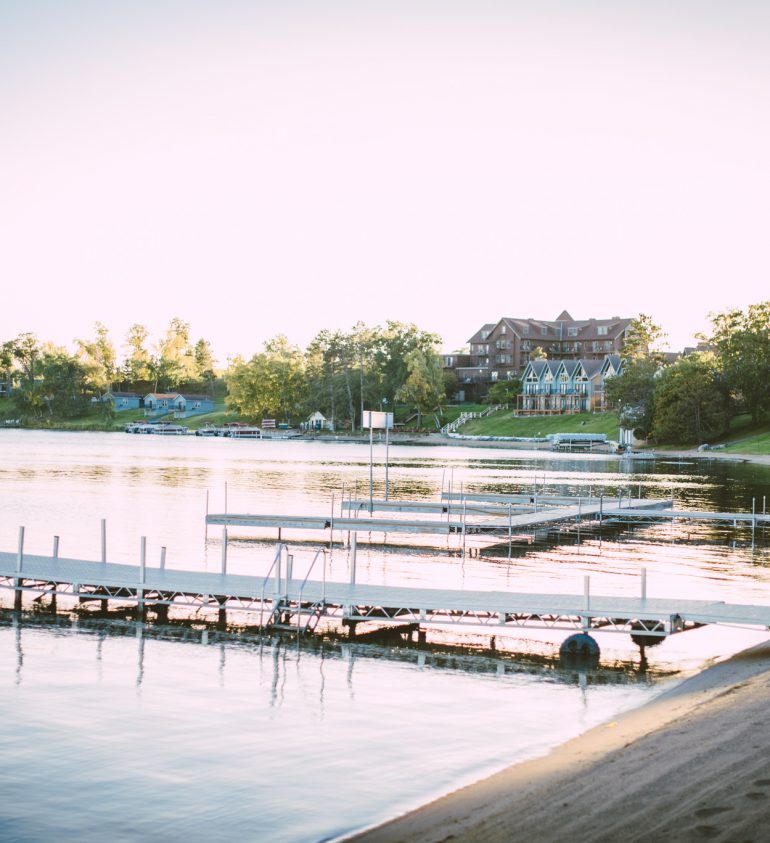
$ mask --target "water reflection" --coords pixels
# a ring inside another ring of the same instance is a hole
[[[136,643],[135,687],[140,690],[145,678],[145,649],[148,641],[172,642],[193,647],[213,648],[218,652],[217,669],[219,687],[225,687],[228,652],[244,651],[271,665],[271,706],[282,705],[289,665],[297,671],[305,659],[312,665],[319,661],[319,701],[323,703],[325,679],[323,671],[324,662],[330,659],[342,660],[346,665],[346,683],[352,701],[354,697],[354,670],[356,663],[385,660],[415,666],[422,670],[460,671],[466,674],[523,675],[571,685],[618,685],[638,682],[651,683],[676,675],[678,669],[665,664],[649,666],[644,651],[640,660],[620,659],[601,663],[567,662],[557,656],[538,653],[530,647],[517,647],[516,640],[500,639],[496,636],[467,636],[467,644],[447,643],[441,630],[435,630],[437,640],[432,643],[409,645],[402,630],[364,632],[355,642],[328,635],[315,638],[300,638],[239,628],[229,631],[188,621],[160,624],[137,621],[71,615],[19,614],[0,609],[0,626],[13,629],[16,653],[15,676],[17,685],[22,682],[24,662],[23,636],[25,632],[52,631],[59,635],[75,634],[95,639],[94,657],[98,681],[104,678],[104,644],[111,639],[134,639]]]

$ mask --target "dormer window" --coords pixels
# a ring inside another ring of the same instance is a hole
[[[568,327],[567,332],[568,336],[573,337],[577,337],[579,332],[577,327]]]
[[[597,334],[600,336],[606,336],[608,333],[608,326],[598,326],[597,329]]]

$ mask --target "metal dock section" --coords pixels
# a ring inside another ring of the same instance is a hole
[[[638,597],[591,595],[589,578],[585,577],[583,594],[551,594],[364,585],[355,583],[355,565],[349,583],[325,581],[325,555],[319,550],[314,561],[323,558],[322,579],[309,579],[313,564],[303,580],[293,577],[293,558],[284,545],[277,546],[272,566],[265,577],[179,570],[61,558],[0,553],[0,588],[15,592],[15,608],[21,609],[23,594],[49,598],[55,607],[57,597],[68,597],[79,601],[111,601],[131,605],[141,612],[151,609],[164,618],[170,606],[217,609],[223,621],[228,610],[254,613],[261,628],[276,627],[304,632],[312,630],[321,618],[327,617],[354,631],[358,623],[418,628],[425,625],[485,627],[496,633],[526,627],[557,630],[619,632],[643,637],[660,638],[709,623],[770,629],[770,606],[681,599],[647,599],[646,578],[643,574]]]

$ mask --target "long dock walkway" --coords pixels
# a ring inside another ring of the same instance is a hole
[[[258,613],[260,626],[283,626],[307,632],[324,616],[353,628],[364,622],[382,625],[430,625],[490,627],[497,631],[522,627],[575,631],[600,630],[660,638],[706,624],[770,628],[770,606],[681,599],[646,598],[646,578],[642,576],[640,597],[591,595],[588,577],[582,594],[552,594],[382,586],[327,581],[323,579],[298,579],[291,576],[292,561],[284,545],[278,545],[273,565],[267,576],[257,577],[224,573],[164,569],[84,560],[0,553],[0,589],[13,590],[19,610],[23,595],[73,598],[79,601],[111,600],[165,613],[170,606],[217,609],[221,613],[232,610]]]
[[[526,511],[513,510],[512,503],[503,503],[495,507],[490,504],[459,505],[452,508],[442,504],[427,505],[421,502],[349,501],[346,508],[350,511],[367,512],[369,516],[297,516],[277,514],[210,514],[206,516],[206,524],[213,525],[277,529],[279,541],[284,529],[332,531],[336,530],[359,533],[419,533],[439,535],[460,534],[498,534],[506,532],[525,530],[566,521],[614,517],[633,509],[637,515],[670,506],[673,502],[664,499],[602,498],[593,497],[584,499],[557,498],[537,510],[528,504]],[[394,510],[408,512],[426,512],[435,517],[418,520],[399,518],[373,514],[384,511],[388,513]]]

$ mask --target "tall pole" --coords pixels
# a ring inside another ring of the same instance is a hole
[[[373,512],[373,431],[371,411],[369,416],[370,450],[369,481],[369,510],[370,516]]]
[[[389,490],[388,486],[389,456],[389,427],[388,418],[386,415],[385,425],[386,423],[386,438],[385,442],[386,446],[385,465],[385,500],[388,501],[388,494]]]

